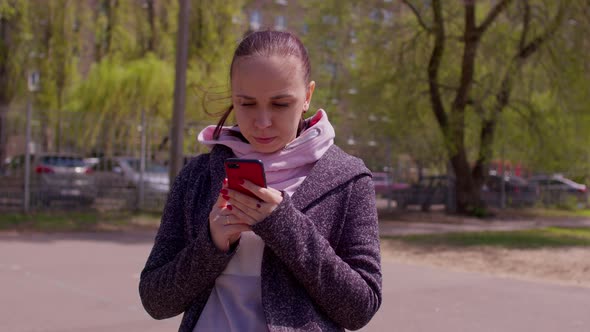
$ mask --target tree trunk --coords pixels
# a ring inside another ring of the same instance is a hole
[[[148,40],[147,51],[156,53],[157,36],[156,17],[156,12],[154,0],[146,0],[147,7],[148,21],[150,28],[150,35]]]
[[[0,166],[1,168],[6,157],[6,148],[7,136],[5,128],[6,115],[8,111],[8,106],[10,102],[10,99],[8,95],[8,64],[6,60],[9,52],[10,46],[8,21],[4,18],[0,18],[0,59],[3,59],[0,63]]]
[[[471,169],[464,152],[451,157],[451,164],[456,176],[455,188],[456,202],[456,209],[459,214],[471,214],[478,213],[478,211],[485,208],[485,205],[481,198],[479,187],[477,187],[471,172]]]
[[[7,157],[7,153],[6,149],[7,143],[7,134],[5,129],[6,127],[6,115],[8,111],[8,107],[0,99],[0,169],[3,167],[5,158]]]

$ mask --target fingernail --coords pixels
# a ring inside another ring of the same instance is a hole
[[[226,178],[224,178],[223,183],[225,185],[227,185],[228,181],[228,179]]]
[[[226,189],[222,189],[221,192],[222,195],[227,195],[228,194],[228,190]]]
[[[240,179],[239,182],[240,185],[244,184],[246,182],[242,179]]]
[[[230,199],[230,197],[226,195],[222,195],[222,196],[226,201]]]
[[[227,209],[231,211],[233,208],[231,205],[227,205]]]

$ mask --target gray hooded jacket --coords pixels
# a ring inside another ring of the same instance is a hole
[[[287,195],[269,217],[253,226],[253,231],[265,241],[261,275],[262,301],[267,326],[270,331],[329,331],[356,330],[366,325],[377,311],[381,303],[381,282],[380,251],[374,189],[369,171],[360,160],[347,154],[333,145],[318,161],[302,184],[291,197]],[[179,331],[192,331],[208,299],[217,278],[231,259],[235,249],[225,253],[217,249],[211,239],[208,227],[208,216],[219,194],[225,175],[223,161],[234,155],[229,148],[218,145],[210,153],[198,156],[183,168],[172,186],[154,245],[140,278],[139,292],[145,309],[155,319],[166,319],[185,312]]]

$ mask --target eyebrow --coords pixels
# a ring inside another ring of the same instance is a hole
[[[294,97],[293,95],[289,94],[283,94],[275,96],[269,98],[273,100],[286,98],[290,98]],[[255,100],[257,98],[245,95],[236,95],[236,97],[238,97],[251,100]]]

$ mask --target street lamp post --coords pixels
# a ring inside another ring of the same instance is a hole
[[[25,149],[25,161],[24,184],[24,188],[23,207],[24,213],[29,213],[30,209],[30,194],[31,152],[31,129],[32,113],[33,93],[39,90],[40,75],[38,71],[33,70],[29,72],[27,79],[28,83],[28,95],[26,113],[26,126]]]

